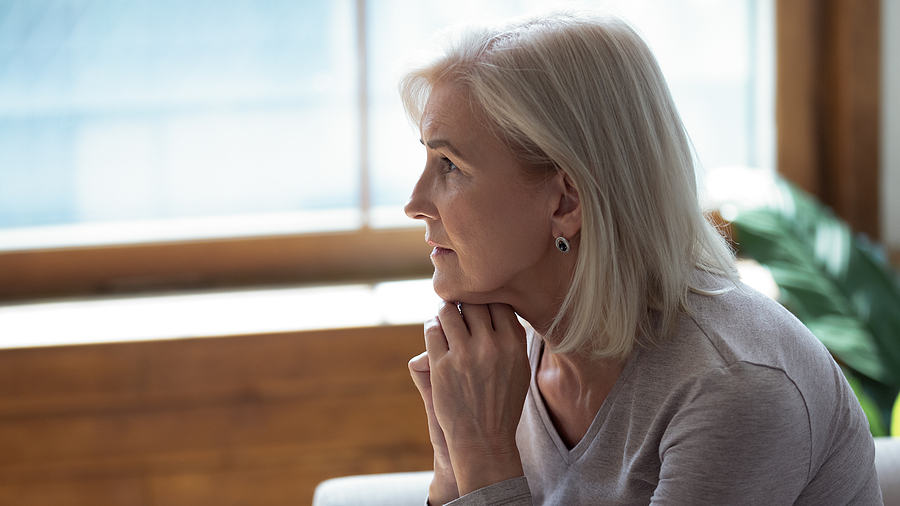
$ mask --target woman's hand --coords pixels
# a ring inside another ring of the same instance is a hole
[[[459,497],[458,489],[450,460],[450,456],[445,437],[435,415],[432,394],[429,359],[427,352],[424,352],[410,360],[408,364],[412,378],[422,397],[425,407],[430,437],[434,453],[434,477],[429,489],[429,505],[434,506],[440,506]],[[439,326],[437,319],[431,319],[426,322],[426,334],[430,326]]]
[[[432,427],[431,416],[429,422],[434,443],[436,429],[441,431],[459,495],[463,495],[488,485],[523,475],[515,437],[530,379],[530,369],[527,356],[525,332],[511,307],[505,304],[474,305],[443,302],[436,321],[426,325],[425,338],[430,374],[430,383],[433,417],[438,427]]]

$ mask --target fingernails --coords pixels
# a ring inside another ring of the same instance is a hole
[[[427,352],[424,352],[412,358],[409,362],[409,368],[417,372],[428,372],[430,369],[430,364],[428,358]]]

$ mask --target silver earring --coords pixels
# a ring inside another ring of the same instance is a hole
[[[561,252],[566,253],[570,251],[570,244],[568,240],[561,236],[557,237],[555,242],[556,246]]]

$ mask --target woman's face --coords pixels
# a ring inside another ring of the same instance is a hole
[[[434,248],[431,256],[435,269],[433,282],[436,293],[445,300],[472,303],[513,302],[517,293],[527,293],[530,286],[537,286],[548,262],[552,262],[552,255],[562,255],[555,247],[552,231],[553,195],[550,186],[525,182],[519,163],[503,144],[485,127],[482,119],[473,113],[466,95],[453,86],[445,85],[434,88],[425,107],[421,127],[422,142],[427,152],[426,165],[404,210],[409,217],[426,221],[426,239]]]

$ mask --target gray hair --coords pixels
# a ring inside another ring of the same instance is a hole
[[[601,358],[627,359],[635,345],[655,346],[675,329],[679,312],[691,313],[687,298],[691,291],[712,295],[695,284],[696,267],[737,281],[733,253],[720,233],[706,220],[699,206],[691,145],[656,60],[642,38],[626,22],[613,18],[558,13],[513,23],[499,29],[469,29],[460,33],[438,60],[409,74],[400,82],[401,96],[409,117],[418,125],[430,91],[438,84],[455,84],[467,91],[473,106],[479,108],[527,172],[543,172],[545,177],[562,169],[571,179],[580,196],[583,218],[577,263],[569,291],[548,333],[561,332],[552,351],[559,353],[579,351]]]

